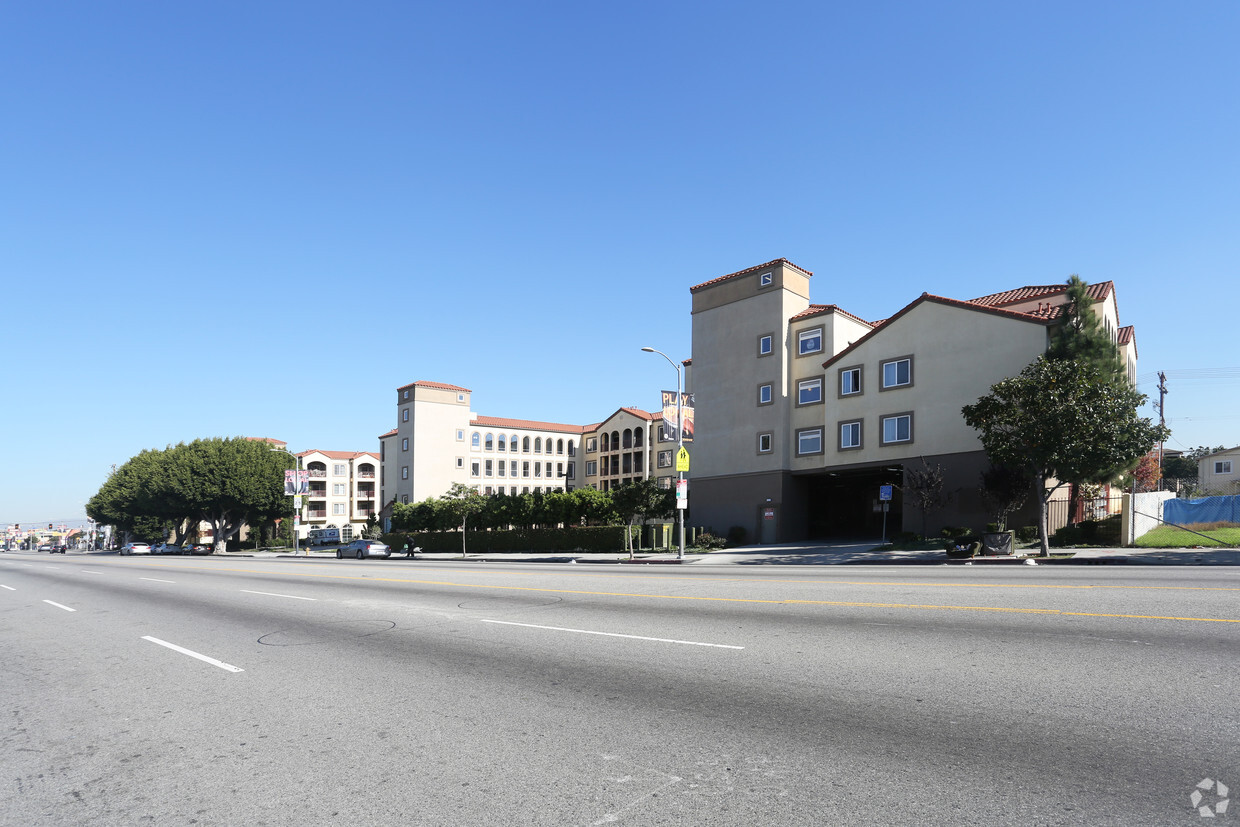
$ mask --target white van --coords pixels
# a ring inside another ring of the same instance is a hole
[[[340,531],[336,528],[316,528],[310,530],[308,534],[308,540],[311,545],[316,545],[337,544],[341,542]]]

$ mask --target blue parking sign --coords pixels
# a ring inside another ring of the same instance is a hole
[[[893,485],[889,484],[880,486],[879,500],[884,502],[891,501],[893,497]]]

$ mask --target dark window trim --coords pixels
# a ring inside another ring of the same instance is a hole
[[[913,387],[915,383],[915,379],[914,358],[912,354],[908,354],[881,360],[879,364],[879,369],[878,380],[880,392],[904,389]],[[906,360],[909,362],[909,382],[905,384],[889,386],[884,386],[884,381],[885,365]]]
[[[825,352],[825,325],[820,325],[816,327],[808,327],[797,331],[796,338],[796,349],[795,358],[801,358],[817,356],[821,357]],[[819,345],[818,349],[813,351],[802,352],[801,348],[802,334],[813,332],[813,331],[818,330]]]
[[[864,366],[860,364],[848,366],[839,368],[837,372],[837,398],[841,399],[862,396],[864,393]],[[855,392],[847,394],[843,393],[842,384],[842,376],[847,372],[856,371],[858,380],[857,383],[859,389]]]
[[[819,425],[814,427],[799,429],[795,432],[796,446],[796,457],[818,456],[823,455],[825,451],[823,432],[824,429]],[[808,452],[801,452],[800,446],[802,434],[811,432],[816,431],[819,433],[819,440],[820,446],[818,451]]]
[[[759,407],[763,407],[773,405],[775,400],[774,393],[774,385],[770,382],[765,382],[758,385],[757,388],[756,400]],[[770,388],[771,394],[771,400],[764,403],[761,398],[761,393],[763,388]]]
[[[837,436],[837,451],[849,451],[860,450],[864,448],[864,419],[852,419],[850,420],[841,420],[837,422],[836,430]],[[844,447],[842,439],[842,431],[844,426],[858,424],[858,445]]]
[[[825,382],[825,376],[821,374],[806,377],[796,380],[796,398],[795,407],[807,407],[818,405],[825,404],[825,394],[824,390]],[[814,381],[818,381],[819,391],[819,397],[817,401],[807,402],[801,402],[801,387],[802,383]]]
[[[774,332],[762,333],[757,337],[756,344],[757,356],[760,358],[768,357],[774,354]],[[762,351],[762,340],[769,337],[771,341],[771,349],[764,353]]]
[[[899,445],[907,445],[912,444],[915,440],[915,432],[914,411],[902,411],[880,415],[879,420],[879,433],[878,437],[880,446]],[[909,417],[909,438],[906,440],[898,440],[889,442],[885,440],[885,431],[884,424],[886,420],[905,416]]]
[[[757,434],[756,449],[757,455],[765,455],[773,453],[773,432],[768,431]],[[765,450],[761,449],[762,441],[764,437],[768,439],[770,447]]]

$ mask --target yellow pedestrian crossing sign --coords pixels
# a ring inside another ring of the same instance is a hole
[[[676,471],[679,473],[689,471],[690,460],[688,450],[682,446],[678,452],[676,458]]]

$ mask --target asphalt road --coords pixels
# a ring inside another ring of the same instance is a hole
[[[1240,793],[1240,570],[1187,568],[653,567],[283,559],[10,555],[0,557],[0,683],[7,705],[1,757],[7,784],[0,824],[459,825],[1201,824],[1190,796],[1205,779],[1198,806],[1219,806],[1217,780]]]

